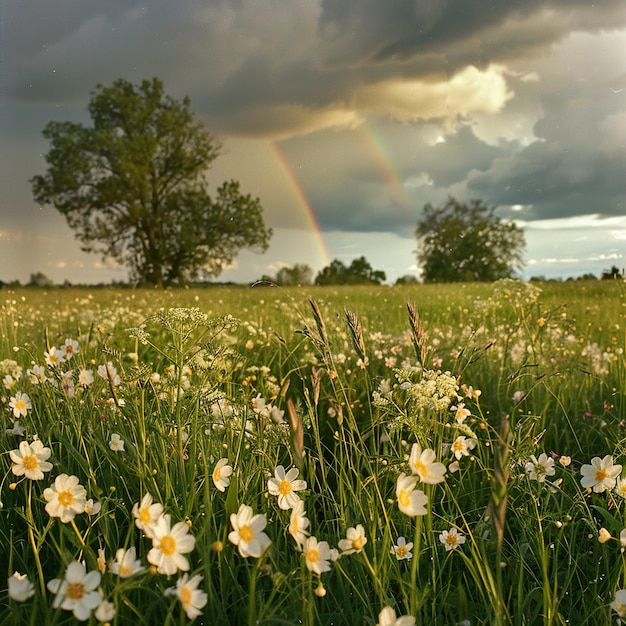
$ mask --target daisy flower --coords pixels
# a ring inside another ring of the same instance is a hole
[[[446,552],[454,550],[465,542],[465,535],[457,531],[454,527],[449,530],[443,530],[439,537],[440,542],[444,545]]]
[[[140,503],[135,503],[132,509],[132,513],[135,519],[135,526],[139,529],[149,538],[153,538],[153,528],[156,522],[161,516],[163,512],[163,506],[159,503],[154,503],[151,494],[147,493],[143,497]]]
[[[360,524],[354,528],[352,527],[347,530],[346,538],[340,540],[338,546],[344,555],[348,555],[354,553],[360,553],[367,541],[367,540],[363,526]]]
[[[65,361],[64,352],[55,347],[51,347],[49,351],[44,353],[44,360],[48,366],[53,368],[57,367]]]
[[[266,520],[265,515],[261,514],[254,515],[252,507],[242,504],[236,514],[231,514],[230,519],[233,530],[229,533],[228,537],[229,541],[238,547],[239,554],[244,558],[251,556],[256,558],[260,557],[264,553],[271,543],[270,539],[263,531],[266,525]]]
[[[334,559],[328,543],[324,541],[318,542],[315,536],[309,536],[303,546],[303,550],[305,557],[306,567],[315,574],[320,575],[324,572],[331,571],[330,561]]]
[[[51,449],[43,446],[41,440],[35,440],[30,444],[26,441],[20,442],[18,449],[9,452],[10,457],[13,462],[12,471],[15,476],[24,476],[31,480],[40,480],[44,478],[44,472],[49,472],[52,468],[52,464],[46,460],[51,456]]]
[[[124,445],[124,441],[119,434],[113,433],[110,438],[109,445],[110,449],[117,452],[125,452]]]
[[[391,606],[387,606],[380,612],[376,626],[415,626],[415,618],[411,616],[404,616],[396,617],[395,611]]]
[[[626,589],[621,589],[616,592],[614,599],[610,604],[610,607],[617,613],[618,617],[626,617]]]
[[[75,355],[79,353],[80,351],[79,343],[77,341],[67,337],[62,347],[61,345],[60,351],[63,355],[65,360],[68,361]]]
[[[423,483],[430,484],[436,484],[445,480],[444,475],[446,472],[446,467],[441,463],[435,461],[436,455],[432,449],[427,448],[422,451],[421,447],[418,443],[414,443],[411,452],[409,459],[409,463],[412,473],[418,476]]]
[[[304,502],[300,499],[293,509],[292,509],[290,517],[290,523],[288,529],[289,534],[293,537],[297,545],[301,548],[310,532],[306,530],[310,523],[306,515],[304,508]]]
[[[193,551],[195,544],[195,538],[189,534],[189,526],[184,522],[178,522],[172,528],[170,514],[165,514],[160,517],[152,528],[154,534],[152,538],[153,546],[147,555],[148,562],[157,567],[158,574],[174,575],[178,570],[187,571],[189,567],[189,561],[182,555]]]
[[[75,476],[69,476],[65,473],[57,476],[52,487],[46,488],[43,493],[44,497],[47,502],[45,509],[48,514],[52,517],[59,517],[61,522],[67,523],[74,519],[75,515],[85,512],[86,500],[86,491],[84,487],[79,484],[79,479]]]
[[[407,543],[405,537],[399,536],[396,545],[392,546],[390,553],[396,556],[397,560],[410,560],[412,557],[411,549],[412,550],[414,544],[411,542]]]
[[[591,464],[586,464],[581,467],[581,484],[583,488],[590,488],[597,493],[601,493],[607,490],[611,490],[615,487],[617,478],[620,474],[622,469],[622,465],[613,465],[613,459],[611,455],[607,455],[603,458],[595,457],[591,459]]]
[[[49,581],[47,585],[48,590],[56,595],[52,604],[53,608],[60,608],[73,612],[74,617],[80,621],[88,620],[93,610],[101,604],[102,598],[100,592],[96,590],[101,581],[101,573],[95,570],[87,573],[85,565],[74,560],[67,568],[64,579],[54,579]]]
[[[202,580],[202,576],[198,574],[188,579],[188,574],[184,574],[177,582],[175,587],[169,588],[165,590],[165,595],[174,595],[179,599],[184,610],[190,620],[202,614],[202,608],[206,605],[208,598],[207,593],[197,588]]]
[[[471,450],[475,448],[477,443],[476,439],[470,438],[462,435],[457,437],[453,443],[452,442],[451,449],[453,454],[457,460],[461,459],[464,456],[469,456]]]
[[[397,480],[396,495],[400,511],[411,517],[419,515],[425,515],[427,512],[425,506],[428,501],[427,497],[423,491],[414,489],[417,482],[417,477],[413,476],[408,476],[403,473],[401,473]]]
[[[94,615],[97,621],[101,623],[111,623],[115,615],[115,608],[114,604],[108,601],[103,601],[96,609]]]
[[[228,458],[221,458],[216,464],[212,474],[212,479],[215,486],[220,492],[224,492],[230,483],[230,477],[233,472],[233,468],[228,463]]]
[[[278,465],[275,470],[274,477],[268,480],[268,487],[270,495],[278,496],[278,504],[281,509],[285,510],[292,509],[297,503],[299,499],[295,492],[306,489],[307,483],[303,480],[297,480],[299,471],[296,467],[292,467],[286,474],[283,465]]]
[[[545,482],[547,476],[552,476],[555,474],[554,459],[546,455],[546,453],[541,453],[538,458],[531,454],[531,460],[525,464],[525,470],[530,480],[535,480],[538,482]]]
[[[24,393],[20,392],[16,392],[15,396],[10,398],[9,406],[12,410],[14,418],[25,417],[28,412],[32,407],[31,401],[28,395]]]
[[[33,583],[29,581],[27,575],[15,572],[12,576],[8,578],[8,594],[9,598],[17,602],[24,602],[34,595],[35,592]]]
[[[115,561],[110,564],[110,571],[122,578],[126,578],[142,572],[146,569],[141,562],[136,556],[136,550],[134,546],[127,549],[121,548],[116,551]]]

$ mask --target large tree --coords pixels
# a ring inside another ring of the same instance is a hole
[[[248,247],[260,251],[267,249],[271,231],[264,226],[260,200],[241,193],[238,181],[223,182],[212,198],[207,191],[206,174],[215,158],[220,154],[221,144],[191,112],[189,99],[176,100],[165,94],[160,80],[156,78],[136,86],[123,79],[117,80],[109,88],[98,84],[87,106],[93,125],[50,121],[42,132],[51,145],[46,157],[48,167],[45,175],[36,175],[31,179],[35,201],[56,207],[75,231],[83,250],[111,258],[128,267],[132,279],[160,286],[186,280],[218,275],[234,259],[241,248]]]
[[[417,226],[416,233],[418,241],[417,260],[422,269],[423,282],[492,281],[513,276],[516,270],[522,266],[525,241],[523,230],[512,221],[502,219],[495,214],[495,207],[487,207],[479,200],[473,200],[465,205],[450,197],[445,204],[435,208],[430,204],[425,205],[423,215]]]

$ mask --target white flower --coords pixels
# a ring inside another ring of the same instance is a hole
[[[457,531],[454,527],[449,530],[444,530],[439,536],[440,542],[444,545],[446,552],[454,550],[465,542],[465,536]]]
[[[119,434],[113,433],[110,438],[109,445],[110,449],[117,452],[125,452],[124,445],[124,441]]]
[[[15,420],[11,429],[6,429],[6,434],[16,436],[20,437],[25,435],[26,430],[18,420]]]
[[[418,475],[422,483],[431,484],[436,484],[445,480],[444,476],[446,472],[445,466],[441,463],[435,461],[436,455],[432,449],[427,448],[422,451],[421,447],[418,443],[414,443],[411,452],[409,459],[409,463],[412,473]]]
[[[14,418],[26,417],[29,410],[32,409],[32,404],[30,399],[28,395],[21,392],[17,392],[14,396],[10,398],[9,406],[12,410]]]
[[[472,438],[468,438],[465,436],[461,435],[456,438],[451,447],[453,454],[457,460],[464,456],[469,456],[471,450],[475,448],[477,443],[476,439]]]
[[[622,465],[613,465],[613,459],[611,455],[607,455],[602,459],[595,457],[591,460],[591,464],[586,464],[581,467],[581,484],[583,488],[592,488],[594,492],[599,493],[613,489],[616,484],[616,480],[622,469]]]
[[[306,516],[306,513],[304,509],[304,502],[301,499],[292,510],[290,517],[290,523],[288,529],[289,534],[294,538],[298,547],[301,547],[304,543],[309,533],[306,529],[308,528],[310,522]]]
[[[175,595],[180,601],[182,606],[190,620],[202,614],[202,608],[206,605],[208,598],[207,594],[197,587],[202,580],[202,576],[198,574],[188,579],[188,574],[185,574],[177,580],[176,587],[169,588],[165,590],[165,595]]]
[[[104,379],[109,380],[110,384],[114,386],[118,386],[121,384],[121,380],[116,368],[111,361],[107,361],[106,365],[99,365],[97,369],[97,374]]]
[[[51,517],[59,517],[61,522],[67,523],[74,519],[75,515],[85,512],[86,500],[86,491],[84,487],[79,484],[79,479],[75,476],[69,476],[66,474],[60,474],[55,480],[53,486],[45,489],[43,495],[47,502],[45,509]]]
[[[122,578],[126,578],[142,572],[146,569],[142,564],[140,560],[136,558],[136,550],[134,546],[127,549],[119,548],[116,552],[115,561],[110,564],[110,571]]]
[[[315,574],[320,575],[324,572],[331,571],[330,561],[335,560],[327,542],[324,541],[318,542],[315,536],[308,537],[303,547],[303,551],[305,556],[305,561],[307,568]]]
[[[60,351],[63,355],[65,360],[68,361],[72,358],[72,356],[80,352],[80,348],[78,342],[68,337],[65,341],[63,346],[61,346]]]
[[[215,486],[220,492],[224,492],[230,483],[230,477],[233,472],[233,468],[228,463],[228,458],[221,458],[217,463],[212,474],[212,479]]]
[[[33,583],[29,581],[26,574],[21,574],[15,571],[12,576],[8,578],[8,594],[10,599],[19,602],[24,602],[34,595],[34,587]]]
[[[360,524],[353,528],[349,528],[346,534],[346,538],[340,540],[338,546],[344,555],[348,555],[354,553],[360,553],[367,541],[367,540],[363,526]]]
[[[405,616],[397,617],[393,608],[388,606],[381,611],[379,615],[377,626],[414,626],[415,622],[415,618],[411,616]]]
[[[264,514],[253,514],[253,509],[249,506],[242,504],[236,514],[231,514],[230,519],[233,530],[229,533],[228,537],[229,541],[238,547],[239,554],[244,558],[251,556],[256,558],[260,557],[264,553],[271,543],[269,538],[263,531],[266,525],[266,519]]]
[[[90,516],[96,515],[100,512],[102,505],[100,502],[90,499],[85,502],[85,512]]]
[[[403,536],[398,537],[397,544],[392,547],[390,552],[396,556],[397,560],[409,560],[413,557],[411,551],[413,547],[413,543],[411,542],[407,543]]]
[[[35,440],[30,444],[26,441],[20,442],[18,449],[9,452],[10,457],[14,464],[11,469],[14,475],[19,476],[24,476],[31,480],[40,480],[44,478],[44,472],[50,471],[53,467],[51,463],[47,461],[51,454],[50,448],[44,446],[40,440]]]
[[[184,522],[178,522],[172,528],[170,514],[165,514],[160,517],[152,528],[153,534],[152,540],[153,546],[147,555],[148,562],[157,567],[158,573],[168,575],[175,574],[177,570],[188,571],[189,563],[183,555],[193,551],[195,544],[195,538],[189,534],[189,526]]]
[[[156,522],[163,513],[163,506],[159,503],[154,503],[151,494],[147,493],[143,497],[140,503],[135,503],[132,509],[132,513],[135,519],[135,524],[137,528],[143,531],[147,538],[153,538],[153,528]]]
[[[278,465],[275,470],[275,477],[268,480],[268,489],[270,494],[278,497],[278,504],[281,509],[285,510],[292,509],[297,503],[299,499],[295,492],[306,489],[307,483],[303,480],[296,480],[299,472],[297,468],[292,467],[286,474],[283,465]]]
[[[541,453],[538,459],[535,455],[531,455],[531,460],[525,464],[525,470],[530,480],[535,480],[538,482],[545,482],[547,476],[552,476],[555,474],[554,459],[546,455],[546,453]]]
[[[115,615],[115,608],[114,604],[108,601],[103,601],[96,609],[94,615],[98,622],[103,623],[107,623],[112,621]]]
[[[419,515],[425,515],[427,512],[425,506],[428,502],[428,498],[423,491],[414,489],[417,482],[417,476],[408,476],[403,473],[397,478],[396,495],[400,511],[411,517]]]
[[[626,617],[626,589],[621,589],[616,592],[614,600],[610,603],[610,607],[616,612],[619,617]]]
[[[48,582],[47,587],[52,593],[56,594],[52,606],[73,612],[75,618],[81,621],[86,621],[90,617],[92,610],[101,605],[102,599],[100,592],[96,591],[101,579],[101,573],[95,570],[87,573],[84,564],[74,561],[68,565],[64,579],[54,579]]]

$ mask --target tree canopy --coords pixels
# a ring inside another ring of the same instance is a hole
[[[350,266],[346,266],[343,262],[337,259],[333,260],[330,264],[321,270],[316,277],[315,284],[320,285],[370,284],[381,284],[386,278],[385,272],[380,270],[374,270],[364,256],[355,259],[351,262]]]
[[[435,208],[430,204],[425,205],[422,219],[418,222],[416,233],[418,241],[417,260],[422,269],[423,282],[452,282],[491,281],[512,277],[523,262],[522,254],[525,247],[524,231],[512,221],[503,220],[495,214],[495,207],[488,208],[479,200],[472,200],[466,205],[450,197],[445,204]]]
[[[207,191],[206,173],[221,150],[221,142],[208,132],[191,111],[189,99],[176,100],[165,94],[160,80],[156,78],[136,86],[121,78],[108,87],[97,85],[88,106],[92,126],[68,122],[50,121],[42,133],[50,143],[46,175],[35,175],[31,181],[35,200],[44,205],[52,205],[62,213],[79,240],[84,251],[98,253],[128,267],[132,279],[158,286],[217,275],[232,262],[241,248],[248,247],[262,252],[267,249],[271,231],[264,226],[260,200],[242,193],[238,182],[230,180],[218,187],[212,198]]]

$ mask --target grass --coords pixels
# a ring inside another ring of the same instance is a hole
[[[626,305],[624,284],[610,281],[533,284],[505,281],[491,285],[320,288],[224,287],[167,291],[60,289],[3,291],[0,331],[3,427],[0,431],[0,559],[6,580],[16,572],[27,575],[34,593],[23,603],[0,582],[1,624],[70,624],[77,619],[50,590],[75,560],[101,575],[95,586],[96,602],[109,601],[115,614],[87,610],[88,620],[121,624],[176,624],[188,622],[189,598],[170,590],[186,582],[178,568],[168,576],[148,561],[155,530],[140,531],[132,511],[147,493],[194,538],[193,549],[182,556],[206,597],[194,620],[207,624],[376,624],[385,606],[422,624],[611,624],[626,607],[614,603],[617,592],[626,586],[626,567],[620,533],[626,525],[621,474],[594,491],[581,485],[581,467],[610,454],[612,466],[623,463],[626,415],[624,354]],[[334,550],[321,576],[310,569],[312,555],[289,534],[291,510],[282,509],[267,487],[278,466],[296,467],[307,488],[297,492],[308,518],[307,532]],[[398,476],[419,470],[408,461],[416,443],[446,467],[444,480],[430,484],[415,476],[414,492],[424,492],[425,508],[411,517],[398,509]],[[99,510],[79,513],[66,523],[48,513],[44,493],[62,473],[76,477]],[[244,504],[263,517],[270,546],[260,557],[243,555],[230,538],[234,517]],[[51,469],[38,481],[15,475],[10,451],[37,438],[50,450]],[[120,549],[134,548],[143,570],[130,577],[119,577],[110,567]],[[72,357],[52,368],[43,356],[69,340],[77,341]],[[223,493],[211,478],[221,457],[234,469]],[[346,534],[360,525],[367,541],[354,553],[344,554]],[[392,551],[400,536],[413,545],[411,559],[398,560]],[[16,394],[27,394],[32,407],[14,415]],[[462,540],[448,551],[442,539],[454,528]],[[123,452],[110,445],[114,433],[125,443]]]

